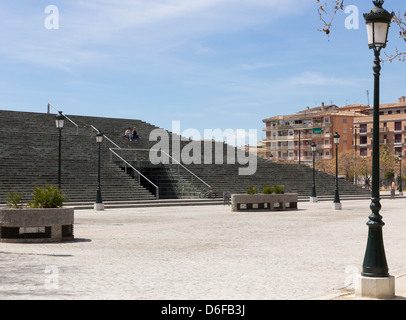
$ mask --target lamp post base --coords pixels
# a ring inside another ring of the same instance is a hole
[[[357,286],[355,293],[355,295],[361,297],[365,297],[379,299],[391,299],[395,297],[395,279],[393,276],[385,277],[367,277],[360,275],[358,279]]]
[[[316,197],[311,196],[310,198],[310,202],[313,203],[317,203],[318,202],[318,198]]]
[[[103,211],[104,209],[104,204],[102,203],[94,203],[94,210],[99,211]]]
[[[333,209],[336,210],[342,210],[342,204],[340,203],[333,203]]]

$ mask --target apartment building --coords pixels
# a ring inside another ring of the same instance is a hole
[[[396,154],[400,154],[405,155],[406,145],[406,97],[402,96],[396,103],[381,104],[379,109],[380,111],[380,118],[379,125],[380,135],[379,139],[381,144],[387,144],[390,150]],[[363,156],[372,156],[372,140],[373,118],[373,108],[370,107],[364,111],[368,114],[368,116],[356,117],[354,119],[354,133],[355,143],[354,147],[358,155]]]
[[[278,116],[271,117],[263,120],[266,126],[263,130],[266,132],[266,137],[263,141],[266,146],[266,157],[269,158],[272,154],[272,158],[276,160],[287,160],[297,162],[310,164],[313,158],[310,144],[314,141],[318,147],[315,155],[316,159],[329,160],[335,156],[335,146],[333,137],[336,131],[340,136],[340,142],[338,146],[338,153],[342,152],[346,150],[354,150],[353,127],[353,121],[356,116],[359,122],[364,117],[369,117],[363,114],[369,107],[361,105],[356,105],[340,108],[333,104],[327,106],[323,102],[321,106],[314,108],[307,108],[292,115]]]

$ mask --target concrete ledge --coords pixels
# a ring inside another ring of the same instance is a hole
[[[73,240],[74,208],[42,208],[40,209],[0,209],[0,242],[19,243],[31,243],[58,242],[62,241]]]
[[[104,204],[102,203],[94,203],[94,210],[99,211],[103,211],[104,209]]]
[[[252,210],[259,211],[266,210],[264,211],[287,210],[297,210],[298,194],[294,193],[288,193],[286,194],[233,194],[231,197],[231,209],[233,212],[238,211],[250,211]]]
[[[370,277],[365,277],[360,275],[358,279],[358,285],[356,289],[355,295],[360,297],[364,297],[380,299],[391,299],[395,297],[395,278],[392,276],[380,278]]]

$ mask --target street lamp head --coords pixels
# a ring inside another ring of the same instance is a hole
[[[398,155],[399,161],[401,161],[403,157],[402,154],[400,154]]]
[[[370,49],[386,48],[386,46],[389,28],[391,22],[394,14],[389,12],[382,8],[384,1],[382,0],[377,0],[373,2],[375,6],[369,13],[365,13],[364,16],[366,22],[368,37],[368,44]]]
[[[316,150],[316,143],[313,141],[311,144],[311,148],[312,152],[315,152]]]
[[[339,143],[340,139],[340,135],[336,132],[333,137],[334,138],[334,142],[337,146]]]
[[[96,141],[97,143],[101,143],[103,140],[103,133],[99,132],[98,132],[96,136]]]
[[[56,117],[56,127],[59,129],[63,129],[64,125],[64,121],[65,117],[62,113],[62,111],[59,111],[59,113]]]

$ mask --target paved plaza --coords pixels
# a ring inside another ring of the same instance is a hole
[[[75,210],[75,241],[55,244],[0,244],[1,274],[0,299],[142,299],[151,300],[174,299],[209,300],[213,299],[260,300],[289,299],[352,299],[353,278],[360,272],[366,246],[368,229],[367,224],[370,200],[343,201],[343,211],[332,210],[332,202],[307,203],[301,202],[297,211],[232,213],[229,206],[199,206],[111,209],[100,212],[92,210]],[[381,213],[385,222],[384,233],[385,247],[390,273],[396,277],[396,294],[401,298],[406,295],[402,281],[406,283],[406,199],[399,198],[394,200],[383,199]]]

